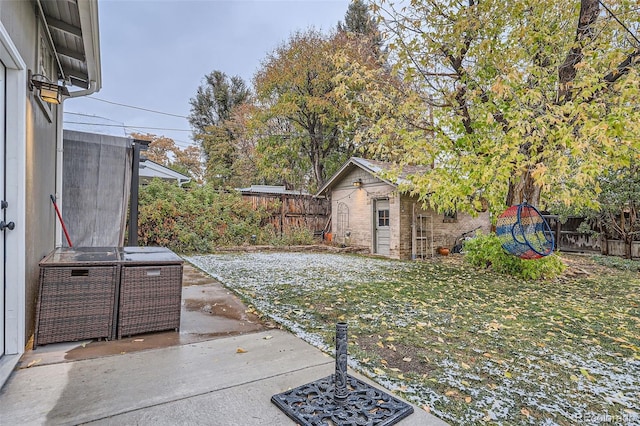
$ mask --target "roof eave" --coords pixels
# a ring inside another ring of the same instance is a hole
[[[88,88],[70,93],[70,97],[86,96],[99,91],[102,86],[100,44],[98,10],[98,0],[88,0],[77,3],[81,25],[83,42],[85,52],[88,80]]]
[[[378,174],[378,172],[369,167],[364,160],[357,157],[351,157],[317,192],[315,196],[318,197],[322,195],[333,187],[336,181],[338,181],[346,172],[350,166],[358,167],[366,171],[377,178],[390,185],[394,187],[398,186],[397,184],[381,177]]]

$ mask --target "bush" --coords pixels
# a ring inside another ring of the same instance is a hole
[[[192,252],[205,253],[213,251],[218,246],[239,245],[252,243],[263,244],[271,241],[275,235],[271,226],[263,226],[269,215],[264,209],[254,210],[251,203],[244,201],[240,194],[223,192],[206,185],[186,190],[170,183],[156,179],[148,185],[141,188],[139,198],[138,237],[140,245],[165,246],[176,252],[185,253]]]
[[[591,258],[596,262],[601,265],[616,269],[625,271],[640,272],[640,261],[620,258],[615,256],[606,256],[596,255]]]
[[[314,243],[314,238],[313,234],[310,230],[306,228],[299,227],[288,229],[282,236],[274,236],[270,243],[275,246],[305,245],[309,245]]]
[[[476,237],[465,242],[464,246],[465,256],[465,260],[472,265],[485,268],[490,267],[496,272],[513,276],[525,279],[535,280],[543,278],[552,278],[561,274],[565,268],[559,256],[553,254],[540,259],[530,260],[521,259],[508,253],[504,250],[498,237],[495,233],[487,234],[479,233]]]

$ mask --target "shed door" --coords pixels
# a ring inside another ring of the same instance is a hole
[[[376,200],[375,205],[374,219],[375,227],[375,253],[388,256],[390,247],[390,231],[389,200]]]

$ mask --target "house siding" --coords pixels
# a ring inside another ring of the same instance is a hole
[[[58,107],[53,105],[47,113],[48,105],[42,105],[36,94],[24,88],[27,99],[26,122],[26,140],[7,140],[6,144],[24,144],[25,157],[25,217],[22,222],[16,221],[16,228],[21,227],[25,236],[25,340],[29,339],[35,329],[35,316],[36,302],[39,288],[39,261],[55,247],[55,213],[48,195],[55,194],[56,184],[56,144],[62,119],[58,113]],[[37,44],[38,24],[33,1],[3,1],[0,8],[0,19],[25,64],[27,69],[37,70]],[[11,215],[11,205],[6,213]]]

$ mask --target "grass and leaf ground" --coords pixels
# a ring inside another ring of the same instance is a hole
[[[468,266],[457,256],[422,262],[406,262],[351,255],[316,253],[231,253],[216,255],[194,256],[187,259],[238,293],[260,313],[281,324],[316,346],[332,353],[336,321],[347,321],[349,328],[349,354],[352,366],[393,391],[452,424],[541,424],[640,424],[640,275],[637,268],[619,268],[584,257],[563,256],[569,267],[562,277],[549,281],[529,281],[517,279]]]

